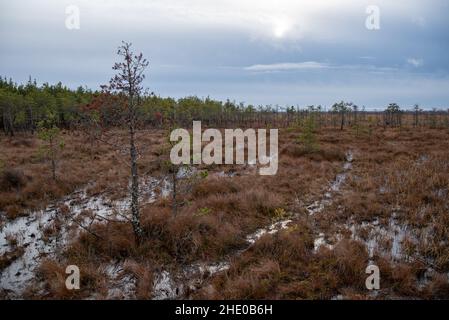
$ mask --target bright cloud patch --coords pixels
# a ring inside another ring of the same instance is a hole
[[[422,59],[410,58],[408,60],[407,58],[407,63],[415,67],[419,67],[423,65],[423,61]]]
[[[260,72],[277,71],[301,70],[308,69],[322,69],[331,67],[328,64],[324,63],[310,61],[307,62],[293,63],[286,63],[264,64],[258,64],[247,67],[245,67],[245,70],[252,71]]]

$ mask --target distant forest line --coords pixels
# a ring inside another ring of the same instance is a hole
[[[165,127],[166,125],[189,126],[193,120],[201,120],[205,126],[224,127],[284,127],[301,126],[309,119],[313,120],[315,128],[334,127],[342,129],[346,127],[370,127],[375,126],[394,127],[411,126],[416,127],[449,128],[449,110],[423,110],[420,106],[402,107],[394,102],[385,107],[385,111],[369,111],[350,102],[337,102],[327,110],[320,106],[310,106],[302,107],[256,106],[227,100],[223,102],[209,98],[201,98],[194,96],[177,99],[168,97],[164,98],[149,93],[139,97],[138,110],[139,127]],[[35,132],[41,122],[50,120],[53,125],[62,129],[74,130],[87,124],[100,124],[104,128],[126,125],[121,114],[123,100],[116,94],[94,91],[81,87],[74,90],[59,83],[52,85],[45,83],[39,86],[36,81],[29,80],[26,84],[17,84],[10,79],[0,78],[0,125],[5,135],[13,136],[18,132]]]

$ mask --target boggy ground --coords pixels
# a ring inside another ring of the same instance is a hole
[[[199,291],[191,296],[195,298],[248,299],[272,298],[277,299],[370,299],[413,298],[436,299],[449,297],[448,273],[449,269],[448,223],[449,215],[448,191],[449,187],[449,143],[447,131],[427,130],[419,131],[399,129],[395,130],[378,130],[370,137],[352,137],[348,134],[320,135],[320,141],[331,141],[342,149],[351,148],[354,158],[341,189],[333,194],[332,201],[325,199],[321,210],[306,212],[289,228],[274,235],[266,235],[245,253],[235,258],[228,270],[216,275]],[[380,272],[380,291],[367,291],[365,284],[365,269],[368,264],[378,265]]]
[[[177,215],[173,214],[169,180],[165,166],[166,132],[155,130],[144,132],[139,167],[143,180],[152,177],[151,183],[141,183],[150,196],[142,198],[141,209],[145,240],[139,247],[135,244],[131,226],[126,220],[126,207],[85,205],[82,212],[70,196],[76,190],[86,190],[79,202],[95,199],[121,199],[126,196],[129,169],[111,145],[102,143],[91,146],[81,133],[65,133],[66,146],[59,161],[57,182],[52,181],[47,162],[35,156],[40,142],[31,137],[1,141],[5,171],[21,177],[19,183],[3,174],[0,198],[0,211],[5,211],[3,222],[5,228],[20,216],[33,215],[35,211],[56,203],[49,224],[41,226],[48,242],[59,238],[66,224],[77,231],[39,255],[32,271],[35,275],[20,292],[2,289],[4,298],[147,298],[219,298],[232,299],[285,298],[289,299],[374,298],[449,298],[449,252],[448,247],[449,131],[441,129],[374,129],[369,132],[323,129],[316,132],[317,142],[314,150],[305,150],[297,138],[303,133],[301,129],[281,129],[279,138],[280,160],[277,176],[258,176],[254,166],[229,166],[199,167],[180,182]],[[0,265],[3,273],[25,254],[31,240],[8,234]],[[368,291],[365,286],[367,264],[378,264],[381,275],[381,291]],[[65,287],[66,265],[77,265],[81,272],[81,290],[68,291]],[[269,233],[259,231],[277,222],[281,223]],[[68,201],[58,202],[63,195],[69,195]],[[120,132],[115,132],[117,139],[126,139]],[[107,219],[94,219],[97,212]],[[192,266],[203,266],[190,273]],[[84,223],[85,217],[90,217],[89,224]],[[82,223],[72,224],[73,218]]]

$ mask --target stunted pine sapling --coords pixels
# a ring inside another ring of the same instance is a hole
[[[397,103],[390,103],[388,107],[385,109],[384,114],[384,127],[386,126],[390,126],[394,127],[401,126],[402,111]]]
[[[340,101],[342,102],[336,103],[332,106],[332,111],[340,115],[340,130],[343,130],[344,126],[346,122],[346,114],[349,113],[353,104],[352,102],[348,103],[349,102]]]
[[[315,129],[315,118],[313,113],[311,113],[304,122],[303,128],[303,132],[298,138],[298,142],[303,145],[303,148],[306,153],[311,153],[318,150],[319,148],[314,131]]]
[[[413,118],[414,118],[413,125],[414,127],[418,127],[419,125],[419,116],[422,111],[419,106],[418,104],[415,104],[413,108],[414,109]]]
[[[39,154],[44,157],[50,160],[51,164],[51,171],[53,180],[56,180],[56,172],[57,160],[60,152],[64,147],[64,141],[60,134],[60,129],[56,125],[56,117],[54,113],[50,112],[45,120],[40,121],[38,124],[38,136],[43,142],[39,150]]]
[[[129,151],[131,182],[131,222],[135,238],[137,244],[142,244],[144,233],[141,225],[139,205],[139,179],[137,162],[139,156],[136,144],[137,142],[136,132],[138,129],[138,114],[139,110],[142,106],[142,99],[145,94],[143,86],[143,82],[145,78],[144,72],[150,63],[143,57],[142,53],[138,54],[134,54],[131,50],[131,43],[123,42],[118,49],[117,54],[122,60],[114,64],[113,68],[116,72],[115,76],[109,81],[109,84],[102,87],[106,94],[112,94],[119,98],[123,119],[123,124],[127,127],[129,143]]]

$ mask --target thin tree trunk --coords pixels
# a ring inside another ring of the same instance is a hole
[[[177,169],[176,171],[177,167],[175,166],[171,169],[173,169],[172,175],[173,183],[172,202],[172,212],[173,216],[176,216],[177,214]]]
[[[131,175],[132,179],[131,184],[131,198],[132,224],[137,244],[141,243],[143,235],[143,231],[140,224],[140,218],[138,202],[139,188],[138,176],[137,159],[137,155],[134,138],[134,127],[131,123],[130,128],[130,146],[131,168]]]

